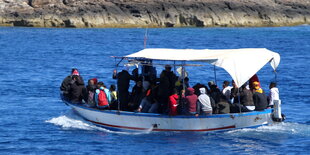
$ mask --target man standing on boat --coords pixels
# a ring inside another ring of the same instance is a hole
[[[128,110],[129,97],[129,93],[128,91],[130,84],[130,80],[134,80],[134,76],[130,75],[128,71],[129,70],[129,66],[126,65],[121,72],[117,73],[117,72],[115,69],[113,72],[113,79],[117,79],[118,99],[119,97],[120,110]]]
[[[279,97],[279,91],[277,87],[276,88],[276,84],[275,82],[271,82],[269,86],[270,90],[270,93],[268,97],[269,97],[269,106],[273,108],[274,102],[276,100],[280,100]]]
[[[160,75],[159,82],[160,82],[158,92],[160,106],[159,107],[159,112],[162,113],[167,113],[168,111],[168,102],[169,96],[173,94],[173,91],[175,87],[175,82],[176,84],[177,79],[176,75],[171,71],[172,67],[169,65],[165,65],[165,70],[162,71]]]

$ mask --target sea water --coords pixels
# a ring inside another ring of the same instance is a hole
[[[117,84],[111,77],[113,69],[121,70],[114,65],[119,62],[110,56],[123,56],[143,49],[146,29],[97,29],[23,28],[0,28],[0,154],[208,154],[309,154],[310,140],[310,105],[310,27],[305,25],[292,27],[256,28],[188,28],[148,29],[146,48],[155,48],[225,49],[236,48],[266,48],[279,53],[281,57],[281,62],[276,75],[268,63],[258,74],[263,88],[267,94],[270,81],[277,81],[282,103],[282,111],[286,116],[287,120],[282,123],[251,129],[242,129],[204,133],[172,132],[116,132],[95,126],[85,121],[66,106],[59,98],[59,87],[63,79],[69,74],[72,67],[77,67],[85,80],[96,77],[107,85]],[[223,70],[212,66],[204,63],[201,67],[186,67],[189,74],[191,86],[198,82],[205,84],[211,80],[216,81],[220,88],[224,80],[231,80],[230,76]],[[157,74],[161,72],[163,66],[157,66]]]

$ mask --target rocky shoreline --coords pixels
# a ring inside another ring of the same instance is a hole
[[[304,24],[310,24],[310,0],[0,0],[0,26],[15,26],[38,27],[71,27],[80,28],[103,27],[234,27],[279,26],[288,26]]]

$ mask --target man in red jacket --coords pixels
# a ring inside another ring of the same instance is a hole
[[[175,88],[174,91],[172,95],[170,96],[169,97],[169,103],[168,101],[169,105],[168,103],[169,109],[169,115],[173,116],[177,115],[177,110],[179,95],[178,97],[177,91]]]
[[[192,88],[187,88],[187,95],[184,97],[186,105],[187,105],[188,109],[187,108],[187,113],[190,115],[196,115],[197,113],[197,99],[198,99],[197,95],[194,94],[194,89]],[[184,94],[181,95],[184,96]]]

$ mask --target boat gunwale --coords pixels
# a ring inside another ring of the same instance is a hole
[[[88,107],[82,106],[84,105],[79,105],[68,102],[65,103],[67,103],[72,106],[73,106],[88,110],[99,112],[111,114],[121,115],[134,116],[155,117],[160,118],[186,118],[190,119],[205,118],[228,118],[239,117],[256,115],[269,114],[273,113],[272,112],[272,109],[266,109],[263,111],[255,111],[239,113],[220,114],[215,114],[208,116],[203,115],[195,116],[181,115],[173,116],[161,114],[153,113],[142,113],[125,111],[111,110],[102,110]]]

